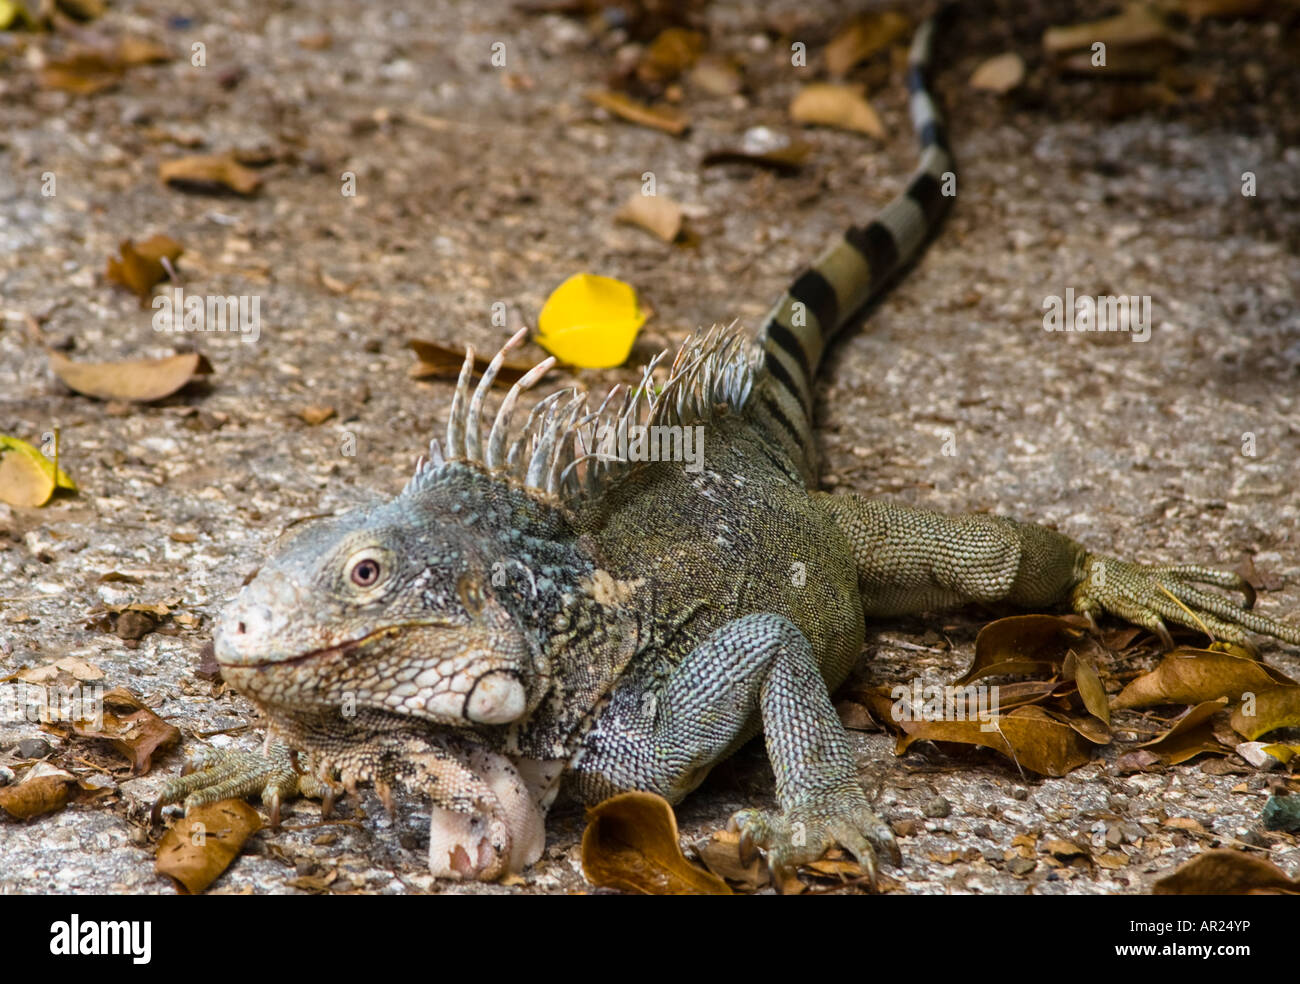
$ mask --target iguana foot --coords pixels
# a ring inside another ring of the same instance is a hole
[[[727,826],[741,834],[741,852],[743,857],[756,848],[762,849],[776,882],[799,865],[817,861],[835,846],[845,848],[866,871],[873,889],[878,879],[878,859],[895,866],[901,862],[901,854],[890,828],[870,807],[862,790],[847,790],[828,801],[823,799],[785,812],[770,810],[744,810],[734,814]]]
[[[196,807],[226,799],[246,797],[257,793],[271,813],[271,826],[279,825],[280,806],[283,800],[301,795],[325,800],[327,807],[332,801],[334,788],[311,772],[305,771],[296,763],[293,751],[284,742],[272,741],[261,751],[203,749],[193,758],[185,773],[168,781],[161,790],[152,810],[153,822],[159,822],[163,806],[182,801],[187,812]]]
[[[1252,611],[1256,592],[1239,574],[1195,565],[1142,565],[1090,553],[1084,558],[1083,576],[1072,591],[1070,601],[1075,612],[1093,619],[1104,610],[1156,633],[1168,649],[1174,645],[1165,621],[1204,630],[1215,639],[1248,646],[1247,630],[1300,646],[1300,628]],[[1213,585],[1242,593],[1242,602],[1206,590],[1197,585]]]

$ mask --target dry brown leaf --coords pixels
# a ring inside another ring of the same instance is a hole
[[[1247,852],[1228,849],[1218,849],[1205,852],[1187,861],[1172,874],[1156,881],[1153,887],[1153,895],[1244,895],[1267,894],[1300,895],[1300,882],[1289,878],[1281,869],[1264,859]]]
[[[1160,756],[1146,749],[1138,749],[1119,756],[1116,761],[1116,768],[1119,774],[1129,774],[1139,772],[1152,772],[1164,770],[1164,762]]]
[[[231,799],[197,807],[166,831],[159,843],[155,863],[157,872],[174,880],[183,894],[200,894],[234,861],[246,840],[263,825],[256,810],[244,801]]]
[[[645,195],[638,192],[633,194],[615,215],[615,220],[641,227],[668,243],[673,242],[681,232],[683,216],[681,207],[664,195]]]
[[[885,132],[879,117],[863,95],[863,86],[821,84],[805,85],[796,95],[789,106],[789,114],[793,120],[804,123],[830,126],[865,133],[878,139],[885,139]]]
[[[143,303],[149,298],[153,287],[167,278],[168,272],[163,261],[174,263],[183,252],[183,247],[173,239],[164,235],[155,235],[137,244],[129,240],[122,241],[119,246],[120,257],[109,257],[106,266],[106,280],[121,285],[135,293]]]
[[[181,738],[179,730],[159,717],[126,688],[116,688],[103,694],[102,723],[86,719],[73,722],[71,731],[76,737],[105,741],[128,761],[135,776],[146,775],[151,766],[152,755],[157,751],[177,744]]]
[[[683,113],[670,107],[647,105],[621,93],[605,90],[590,90],[584,94],[588,101],[627,121],[660,130],[675,136],[683,134],[689,126],[689,121]]]
[[[719,830],[697,842],[695,848],[702,862],[711,872],[743,892],[754,892],[770,883],[770,872],[761,857],[756,853],[747,865],[740,858],[740,833],[727,830]]]
[[[1107,64],[1109,68],[1112,47],[1170,44],[1180,47],[1191,48],[1193,43],[1187,37],[1173,30],[1162,15],[1149,5],[1139,2],[1129,4],[1120,14],[1094,21],[1049,28],[1044,32],[1042,40],[1044,50],[1050,55],[1060,55],[1082,48],[1091,49],[1092,45],[1099,42],[1107,46]]]
[[[1255,692],[1294,682],[1279,671],[1260,662],[1222,651],[1179,648],[1168,653],[1156,669],[1131,681],[1113,701],[1114,709],[1136,708],[1178,703],[1193,704],[1225,697],[1232,702],[1240,701],[1244,693]]]
[[[832,77],[842,77],[858,64],[894,42],[908,32],[910,24],[906,17],[894,11],[886,11],[860,14],[841,27],[825,48],[825,58],[828,71]]]
[[[1086,710],[1109,730],[1110,722],[1110,709],[1108,697],[1095,667],[1090,660],[1071,651],[1062,663],[1062,675],[1067,680],[1072,680],[1076,683],[1080,697]]]
[[[43,762],[33,766],[18,784],[0,787],[0,815],[15,820],[23,821],[58,810],[65,806],[76,783],[75,778],[69,773]]]
[[[298,38],[297,45],[305,50],[318,51],[328,50],[332,47],[334,39],[332,34],[328,32],[324,32]]]
[[[985,626],[977,636],[975,657],[969,669],[954,683],[961,685],[986,676],[1042,673],[1050,675],[1059,672],[1065,658],[1072,649],[1079,649],[1086,645],[1086,623],[1074,616],[1023,615],[999,619]]]
[[[970,86],[978,90],[1004,94],[1016,88],[1023,82],[1025,75],[1025,64],[1023,58],[1016,52],[1008,52],[988,59],[980,64],[971,75],[969,82]]]
[[[620,794],[605,800],[588,811],[588,823],[581,843],[583,873],[592,884],[638,894],[667,895],[693,894],[726,895],[734,894],[724,881],[711,873],[690,863],[681,852],[676,821],[671,806],[663,798],[651,793],[637,791]]]
[[[182,190],[205,192],[231,191],[244,196],[255,194],[262,182],[260,175],[240,163],[235,153],[227,152],[219,155],[194,155],[163,162],[159,166],[159,177],[162,182]]]
[[[1216,700],[1203,702],[1189,709],[1174,719],[1171,727],[1163,734],[1137,746],[1159,755],[1168,765],[1176,765],[1203,753],[1226,754],[1231,750],[1215,740],[1211,718],[1228,704],[1227,697]]]
[[[737,148],[726,148],[709,152],[701,159],[701,166],[707,167],[731,163],[751,164],[787,174],[795,173],[802,168],[814,148],[811,143],[803,141],[792,141],[784,146],[767,151],[753,152]]]
[[[646,85],[662,85],[673,80],[696,63],[705,46],[705,37],[700,32],[680,27],[669,27],[663,31],[647,46],[636,68],[637,78]]]
[[[73,680],[79,682],[94,682],[104,678],[104,671],[97,666],[73,656],[66,656],[54,662],[35,667],[26,668],[15,674],[15,679],[34,684],[44,684],[56,682],[61,674],[65,674]]]
[[[976,745],[990,748],[1010,758],[1022,768],[1040,774],[1059,777],[1090,761],[1090,747],[1076,729],[1053,718],[1037,706],[1026,706],[994,719],[998,730],[984,731],[980,721],[941,721],[905,720],[900,723],[905,733],[896,746],[896,754],[902,755],[915,741],[924,740]]]
[[[1245,701],[1232,713],[1231,726],[1250,741],[1279,728],[1291,728],[1300,727],[1300,685],[1275,686],[1257,691],[1251,700]],[[1253,710],[1252,714],[1247,714],[1246,710]]]
[[[407,347],[413,351],[419,361],[410,371],[410,377],[419,379],[432,377],[457,380],[465,359],[465,349],[428,341],[412,339],[407,342]],[[507,359],[502,364],[494,381],[494,386],[507,387],[517,381],[533,367],[534,363]],[[487,368],[490,360],[475,354],[471,377],[479,378]]]
[[[47,350],[52,371],[70,388],[81,394],[104,400],[148,402],[170,396],[197,376],[209,374],[214,370],[206,357],[197,353],[185,353],[159,359],[147,359],[105,363],[77,363],[52,350]]]
[[[310,405],[301,409],[298,415],[304,422],[311,426],[318,426],[332,418],[337,414],[333,406],[315,405]]]

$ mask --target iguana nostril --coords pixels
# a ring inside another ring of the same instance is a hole
[[[235,631],[237,635],[238,634],[242,635],[246,631],[244,622],[241,621],[237,623]]]

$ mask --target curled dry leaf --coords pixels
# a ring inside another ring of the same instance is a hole
[[[116,688],[103,694],[102,705],[102,720],[81,719],[72,723],[72,734],[79,738],[105,741],[130,763],[133,776],[145,775],[150,769],[152,756],[156,751],[173,746],[181,740],[179,730],[159,717],[126,688]]]
[[[67,474],[37,448],[17,438],[0,434],[0,502],[23,508],[33,508],[45,505],[59,488],[75,492],[77,487]]]
[[[63,57],[49,60],[41,71],[39,78],[44,87],[82,95],[93,94],[111,88],[119,83],[127,69],[139,65],[168,61],[172,56],[170,50],[165,46],[145,38],[125,37],[110,47],[76,46]]]
[[[262,821],[256,810],[244,801],[231,799],[205,805],[191,811],[164,834],[158,846],[155,865],[157,872],[176,881],[181,892],[188,894],[202,893],[232,863],[249,837],[262,827]]]
[[[1105,44],[1108,49],[1112,47],[1148,45],[1165,43],[1188,48],[1193,46],[1190,39],[1172,29],[1164,17],[1147,3],[1138,2],[1129,4],[1120,14],[1094,21],[1049,28],[1043,34],[1042,42],[1045,52],[1050,55],[1060,55],[1079,49],[1090,49],[1096,43]]]
[[[183,252],[183,246],[166,235],[155,235],[137,244],[128,239],[121,242],[119,249],[120,257],[108,257],[105,276],[108,281],[125,287],[133,292],[145,303],[155,286],[169,275],[163,260],[173,264]]]
[[[41,761],[32,767],[20,782],[14,785],[0,787],[0,817],[21,821],[58,810],[66,805],[76,783],[75,778],[69,773]]]
[[[1023,82],[1025,75],[1025,64],[1023,58],[1016,52],[1008,52],[983,61],[971,75],[969,82],[972,88],[1002,94],[1009,92],[1017,87]]]
[[[332,418],[336,415],[335,407],[322,405],[308,405],[299,411],[298,416],[306,423],[311,426],[318,426]]]
[[[159,359],[130,360],[106,363],[86,363],[74,362],[56,351],[47,350],[51,369],[70,388],[81,394],[104,400],[148,402],[170,396],[198,376],[213,373],[213,368],[205,356],[197,353],[185,353]]]
[[[886,11],[860,14],[840,28],[826,47],[825,54],[827,69],[832,77],[842,77],[858,64],[902,37],[909,31],[910,23],[906,17],[896,11]]]
[[[1179,648],[1168,653],[1156,669],[1130,682],[1112,703],[1115,709],[1136,708],[1179,703],[1194,704],[1225,697],[1234,702],[1241,700],[1244,693],[1264,690],[1293,682],[1281,672],[1258,661],[1222,651]]]
[[[690,863],[681,852],[677,826],[671,806],[663,798],[651,793],[637,791],[621,794],[607,799],[588,811],[588,823],[581,843],[583,873],[592,884],[638,894],[667,895],[694,894],[725,895],[735,894],[722,879]]]
[[[1024,615],[999,619],[985,626],[977,636],[975,657],[970,668],[955,683],[960,685],[988,676],[1042,673],[1051,674],[1059,673],[1066,657],[1072,649],[1079,649],[1087,644],[1086,623],[1074,616]]]
[[[738,148],[725,148],[709,152],[701,159],[701,165],[705,167],[734,163],[753,165],[785,174],[794,174],[802,168],[814,149],[811,143],[804,141],[791,141],[782,146],[762,151],[754,151]]]
[[[716,831],[696,843],[695,848],[705,866],[714,874],[724,879],[731,885],[743,892],[753,892],[766,886],[771,880],[770,870],[756,851],[747,864],[742,861],[740,854],[740,834],[736,831],[724,830]]]
[[[1156,881],[1153,887],[1153,895],[1246,895],[1269,894],[1300,895],[1300,883],[1287,876],[1281,869],[1264,859],[1247,852],[1228,849],[1218,849],[1205,852],[1187,861],[1172,874]]]
[[[410,371],[410,377],[419,379],[431,377],[449,379],[457,379],[465,359],[465,349],[428,341],[412,339],[406,344],[416,355],[418,362]],[[493,382],[495,386],[507,388],[519,379],[533,367],[533,363],[527,361],[506,359]],[[490,360],[475,354],[472,372],[473,378],[478,378],[485,372]]]
[[[232,191],[240,195],[249,196],[255,193],[262,183],[261,177],[255,172],[241,164],[232,151],[217,155],[193,155],[164,162],[159,165],[159,177],[162,182],[182,190],[206,192]]]
[[[645,195],[638,192],[633,194],[615,215],[616,220],[641,227],[666,242],[672,243],[681,232],[683,216],[681,207],[664,195]]]
[[[647,46],[636,68],[637,79],[648,85],[661,85],[673,80],[695,64],[705,47],[705,37],[700,32],[680,27],[669,27],[664,30]]]
[[[1091,756],[1090,746],[1075,728],[1052,717],[1037,706],[1025,706],[989,721],[994,730],[984,730],[984,722],[977,720],[955,721],[904,720],[901,725],[905,733],[896,746],[896,754],[902,754],[918,740],[977,745],[990,748],[1010,758],[1022,768],[1043,775],[1059,777],[1088,762]]]
[[[1215,738],[1211,718],[1228,704],[1227,697],[1198,704],[1175,718],[1171,727],[1163,734],[1138,746],[1160,756],[1163,761],[1170,765],[1175,765],[1204,753],[1225,755],[1231,750]]]
[[[588,101],[627,121],[660,130],[676,136],[685,132],[689,125],[688,119],[679,111],[670,107],[648,105],[623,94],[606,90],[590,90],[584,95]]]
[[[73,656],[68,656],[48,664],[23,669],[14,675],[17,680],[35,684],[45,684],[57,682],[60,676],[65,674],[75,682],[91,682],[102,680],[105,675],[103,670],[97,666]]]
[[[848,85],[812,84],[803,87],[793,99],[789,108],[790,117],[798,122],[830,126],[865,133],[878,139],[885,139],[885,132],[879,117],[863,95],[863,87]]]
[[[1244,699],[1233,713],[1231,723],[1233,729],[1248,739],[1252,740],[1277,729],[1300,727],[1300,686],[1288,685],[1263,689]]]

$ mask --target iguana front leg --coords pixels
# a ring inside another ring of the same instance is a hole
[[[577,792],[590,802],[629,788],[655,791],[675,803],[698,785],[713,766],[762,729],[774,774],[780,811],[743,810],[732,819],[747,840],[762,849],[776,874],[817,859],[836,843],[853,853],[875,879],[877,851],[896,864],[899,854],[890,829],[871,809],[859,779],[852,747],[836,713],[809,642],[791,621],[770,612],[737,618],[718,629],[658,683],[633,678],[618,687],[572,765]]]
[[[1255,595],[1249,583],[1237,574],[1195,565],[1143,565],[1093,553],[1075,541],[1045,527],[983,514],[950,516],[854,495],[818,495],[814,496],[849,538],[855,555],[865,611],[869,615],[894,615],[936,609],[973,601],[1008,602],[1029,608],[1047,608],[1065,604],[1091,619],[1106,611],[1155,632],[1172,649],[1167,622],[1208,630],[1216,639],[1245,644],[1247,630],[1300,646],[1300,628],[1252,611]],[[1243,603],[1202,589],[1204,583],[1242,592]]]

